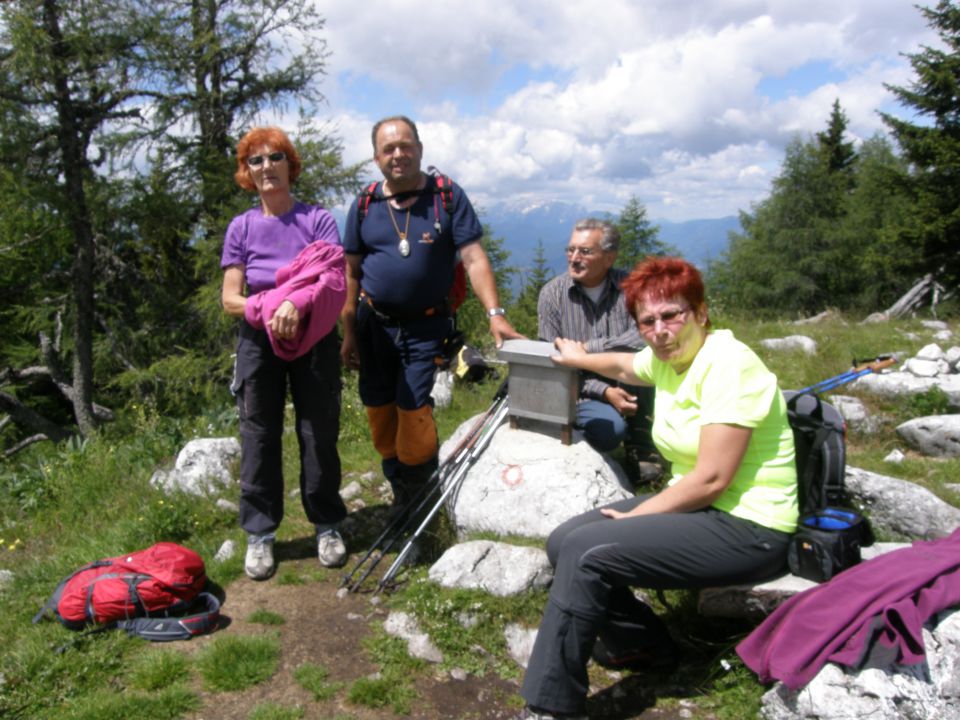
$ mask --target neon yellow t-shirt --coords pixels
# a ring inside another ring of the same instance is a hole
[[[661,454],[672,463],[672,485],[695,466],[698,452],[701,426],[711,424],[733,424],[753,429],[743,460],[730,485],[711,506],[784,533],[795,531],[798,515],[798,494],[793,435],[787,419],[786,405],[776,379],[755,353],[726,330],[710,332],[688,370],[678,376],[668,364],[657,359],[649,347],[634,355],[633,366],[637,378],[656,387],[654,419],[652,431],[654,441]]]

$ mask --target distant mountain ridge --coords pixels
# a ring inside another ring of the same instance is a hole
[[[504,246],[510,253],[509,264],[518,270],[514,284],[519,285],[523,276],[532,266],[538,240],[542,240],[549,268],[556,274],[562,273],[566,265],[563,251],[575,220],[589,216],[604,217],[606,213],[592,212],[583,207],[567,203],[555,202],[521,208],[501,203],[490,207],[479,207],[482,222],[490,227],[494,237],[505,239]],[[738,216],[729,216],[715,219],[698,219],[680,222],[653,220],[653,224],[658,226],[660,240],[676,248],[681,255],[703,269],[709,261],[718,257],[728,246],[730,231],[741,231]],[[342,232],[345,213],[341,208],[332,211]]]
[[[505,239],[504,245],[510,252],[510,263],[522,274],[532,266],[538,239],[543,242],[549,267],[556,273],[562,272],[566,265],[563,251],[574,223],[581,218],[589,216],[604,217],[604,213],[592,212],[582,207],[565,203],[551,203],[520,209],[499,205],[483,209],[481,220],[490,226],[494,236]],[[740,231],[739,217],[734,216],[713,219],[700,219],[678,222],[663,220],[652,221],[659,229],[659,239],[677,249],[682,256],[701,267],[705,267],[709,261],[716,258],[728,247],[730,231]]]

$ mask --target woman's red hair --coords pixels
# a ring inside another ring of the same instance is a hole
[[[237,168],[234,177],[238,185],[246,191],[256,191],[256,186],[252,179],[247,161],[253,149],[265,145],[275,151],[280,151],[285,154],[289,167],[289,180],[292,185],[299,176],[301,171],[301,160],[291,141],[284,131],[276,127],[255,127],[248,131],[238,143],[236,152]]]
[[[676,297],[682,297],[693,309],[700,310],[705,307],[705,289],[701,274],[694,265],[680,258],[670,257],[648,256],[636,265],[631,273],[622,281],[621,286],[629,312],[635,317],[637,305],[649,296],[658,300],[669,300]]]

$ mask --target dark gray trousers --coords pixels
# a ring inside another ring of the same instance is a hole
[[[650,608],[633,598],[630,586],[654,589],[692,589],[758,581],[784,569],[789,536],[708,507],[697,512],[660,514],[615,520],[604,517],[598,509],[571,518],[551,533],[547,543],[548,556],[556,572],[520,694],[530,706],[561,713],[582,713],[589,688],[586,667],[598,634],[612,647],[654,647],[670,640],[666,627]],[[647,496],[623,500],[608,506],[621,511],[631,510]]]
[[[300,481],[301,499],[307,518],[317,526],[334,525],[346,516],[346,508],[339,494],[341,467],[336,445],[339,432],[340,388],[339,338],[335,331],[322,338],[309,352],[293,361],[280,360],[273,352],[266,333],[241,321],[234,387],[239,409],[241,448],[241,468],[240,525],[249,534],[265,534],[275,532],[284,515],[284,486],[282,474],[282,440],[287,383],[289,379],[295,414],[296,432],[300,453]]]

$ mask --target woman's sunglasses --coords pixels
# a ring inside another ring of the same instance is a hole
[[[277,163],[285,159],[286,157],[285,153],[281,151],[275,151],[277,152],[272,152],[266,155],[256,155],[250,156],[245,160],[249,166],[258,166],[262,165],[265,159],[269,159],[272,163]]]

